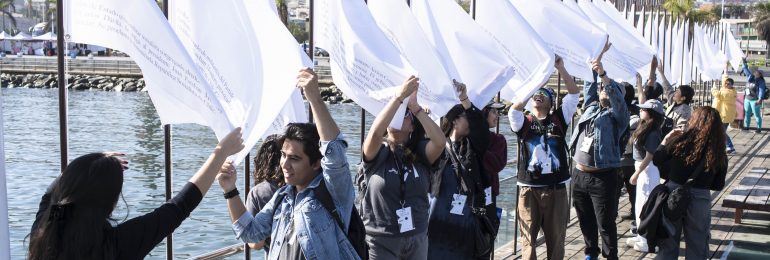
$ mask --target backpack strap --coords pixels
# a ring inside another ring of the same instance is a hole
[[[315,196],[326,210],[327,210],[343,232],[347,233],[343,223],[335,205],[334,204],[331,196],[325,184],[325,180],[321,180],[318,187],[314,189]]]

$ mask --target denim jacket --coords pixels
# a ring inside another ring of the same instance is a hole
[[[324,156],[321,160],[322,173],[317,176],[305,190],[296,194],[294,186],[288,185],[280,188],[262,210],[253,217],[246,211],[232,226],[236,238],[246,242],[254,242],[263,240],[269,236],[272,237],[268,259],[278,259],[285,237],[292,220],[295,224],[296,241],[298,242],[306,259],[360,259],[347,237],[329,213],[315,197],[315,190],[321,181],[325,181],[338,212],[346,228],[349,227],[354,197],[354,191],[349,166],[346,155],[347,145],[341,133],[335,140],[321,143],[321,151]],[[273,208],[278,194],[285,195],[277,208]]]
[[[746,87],[749,91],[746,94],[746,100],[755,100],[759,99],[761,100],[767,90],[766,87],[767,87],[764,78],[756,78],[748,67],[748,66],[745,62],[742,67],[744,75],[747,75],[747,83]]]
[[[624,95],[621,88],[615,81],[611,81],[610,84],[601,87],[607,92],[611,106],[608,108],[602,108],[599,102],[598,84],[595,71],[594,73],[594,82],[586,81],[584,88],[584,94],[583,113],[579,119],[577,127],[575,127],[570,141],[571,153],[574,157],[574,152],[576,148],[579,135],[588,125],[591,120],[594,120],[595,141],[593,143],[593,157],[595,161],[595,167],[600,169],[621,167],[621,157],[625,144],[621,144],[621,137],[628,127],[630,119],[630,114],[624,100]]]

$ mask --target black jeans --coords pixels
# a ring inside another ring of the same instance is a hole
[[[635,173],[635,168],[632,164],[631,166],[622,166],[618,173],[620,178],[618,182],[617,189],[617,194],[618,202],[622,194],[621,195],[622,187],[626,188],[630,203],[631,207],[631,211],[630,212],[632,216],[635,216],[635,207],[636,189],[636,185],[631,185],[630,180],[631,176]]]
[[[617,234],[616,218],[618,205],[617,192],[616,188],[618,184],[618,168],[606,169],[600,172],[594,173],[586,173],[574,168],[572,187],[572,199],[579,221],[580,226],[586,245],[585,254],[597,258],[600,251],[605,258],[610,259],[618,259]],[[601,251],[599,247],[597,228],[599,231],[603,240]]]

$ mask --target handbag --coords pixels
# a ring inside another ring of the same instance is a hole
[[[477,257],[481,257],[486,255],[491,252],[496,235],[495,230],[491,222],[487,216],[486,208],[478,208],[474,207],[472,211],[475,216],[478,228],[474,229],[475,245],[474,255]]]
[[[690,189],[695,179],[704,171],[705,165],[705,160],[701,160],[698,166],[690,177],[685,184],[678,187],[670,191],[668,198],[666,202],[666,207],[664,211],[665,215],[672,221],[676,221],[682,218],[685,214],[692,199]]]

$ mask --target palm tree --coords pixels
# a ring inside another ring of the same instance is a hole
[[[710,10],[702,10],[694,9],[695,0],[667,0],[663,3],[663,7],[670,12],[676,17],[685,18],[695,22],[713,22],[718,20],[718,16],[714,16]]]
[[[767,47],[770,52],[770,2],[766,2],[764,3],[757,3],[752,9],[754,20],[755,28],[758,33],[758,37],[766,42]],[[766,53],[766,62],[770,57],[770,53]]]
[[[5,31],[5,20],[7,16],[12,26],[13,30],[15,30],[17,26],[17,23],[15,19],[12,14],[15,10],[16,9],[13,0],[0,0],[0,13],[2,13],[3,19],[3,31]]]
[[[286,0],[276,0],[276,3],[278,11],[279,16],[281,20],[284,25],[288,26],[288,8]]]

